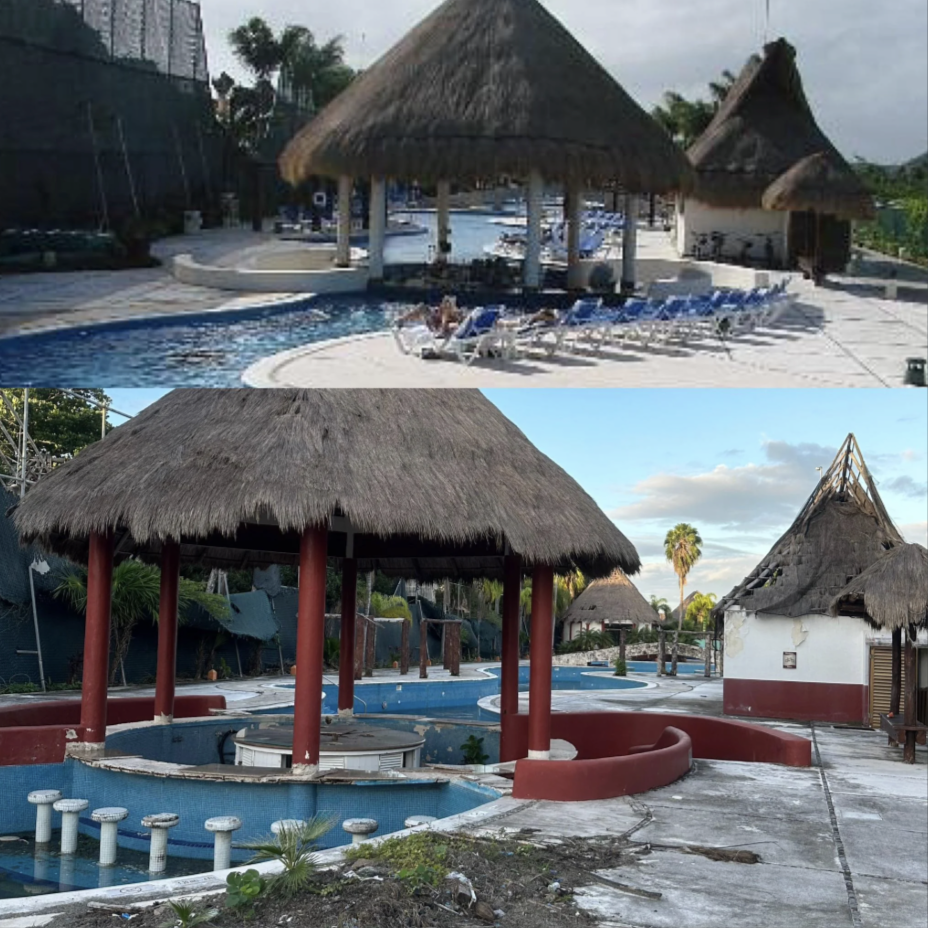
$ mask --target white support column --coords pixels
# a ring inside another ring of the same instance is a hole
[[[369,257],[369,269],[371,281],[382,281],[384,273],[384,256],[386,236],[387,202],[387,189],[386,180],[382,178],[373,178],[371,182],[370,214]]]
[[[541,285],[542,280],[541,263],[541,235],[543,216],[544,181],[539,171],[534,171],[529,175],[527,194],[528,223],[527,228],[526,250],[524,270],[524,287],[529,290],[537,290]]]
[[[338,267],[346,268],[350,266],[351,243],[350,239],[351,231],[351,219],[352,179],[347,176],[341,176],[339,180],[337,226],[337,244],[336,263]]]
[[[639,199],[636,194],[627,194],[624,203],[625,221],[623,241],[623,263],[621,289],[626,294],[634,292],[636,284],[636,266]]]
[[[450,202],[450,181],[439,181],[437,187],[437,198],[436,202],[437,212],[437,254],[436,258],[439,263],[447,263],[450,253],[446,246],[450,245],[451,237]]]
[[[583,197],[575,187],[571,187],[566,192],[568,208],[567,213],[568,228],[567,233],[568,268],[568,290],[580,290],[582,270],[580,266],[580,244],[582,217],[582,205]]]

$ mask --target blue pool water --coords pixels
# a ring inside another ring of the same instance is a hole
[[[58,386],[65,370],[71,383],[100,383],[112,387],[240,387],[242,373],[256,361],[302,345],[385,330],[396,305],[359,295],[351,298],[319,299],[283,308],[261,308],[233,315],[201,314],[184,319],[138,321],[0,340],[0,369],[4,382],[35,386]],[[455,215],[452,221],[455,259],[465,261],[481,256],[484,246],[495,241],[501,230],[485,216]],[[425,262],[434,233],[435,216],[427,214],[412,217],[430,228],[429,236],[390,239],[387,248],[387,263]],[[321,321],[306,312],[310,305],[330,317]]]

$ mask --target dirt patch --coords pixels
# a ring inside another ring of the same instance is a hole
[[[705,846],[686,846],[684,852],[701,856],[713,861],[746,864],[753,865],[761,862],[761,857],[753,852],[741,849],[703,847]]]
[[[303,928],[464,928],[495,924],[507,928],[564,928],[594,924],[594,920],[576,906],[573,893],[580,886],[608,882],[594,873],[632,864],[651,851],[646,846],[633,845],[624,838],[569,839],[561,843],[538,845],[531,830],[499,838],[425,833],[415,836],[417,843],[400,849],[400,853],[384,855],[372,853],[319,875],[311,890],[288,900],[260,899],[251,915],[225,907],[221,899],[195,902],[198,912],[215,905],[221,910],[211,923],[219,928]],[[121,910],[110,908],[103,910],[86,910],[66,916],[67,928],[113,928]],[[134,914],[128,924],[133,928],[162,928],[171,922],[173,913],[166,905]],[[659,895],[628,885],[607,881],[624,892],[656,899]],[[464,875],[466,883],[447,875],[456,873]]]

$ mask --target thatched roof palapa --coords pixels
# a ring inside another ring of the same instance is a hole
[[[713,614],[724,615],[726,609],[738,605],[749,611],[797,618],[809,614],[827,614],[835,598],[853,578],[868,568],[888,551],[905,543],[887,512],[855,438],[851,435],[792,525],[750,575],[718,604]]]
[[[295,185],[312,175],[460,181],[495,180],[504,174],[523,178],[536,169],[548,180],[587,185],[619,184],[634,192],[668,192],[690,186],[690,165],[665,132],[537,0],[447,0],[360,77],[292,140],[280,159],[282,175]]]
[[[796,164],[811,155],[824,152],[837,164],[851,170],[818,125],[810,108],[796,64],[796,50],[782,38],[765,47],[764,57],[754,56],[749,60],[709,127],[688,151],[688,157],[696,171],[695,199],[720,208],[761,209],[764,192]]]
[[[449,577],[501,577],[506,550],[521,554],[526,566],[547,565],[563,570],[578,568],[591,577],[607,576],[617,565],[634,574],[641,564],[633,546],[573,479],[532,445],[525,435],[477,391],[280,390],[250,391],[234,390],[179,390],[168,395],[37,484],[14,511],[22,539],[78,561],[86,561],[90,533],[114,530],[118,555],[157,559],[163,540],[180,540],[183,561],[226,568],[298,563],[300,533],[308,526],[330,523],[329,555],[345,556],[348,532],[354,532],[354,554],[362,571],[377,568],[390,575],[428,580]]]
[[[893,548],[848,584],[833,600],[829,610],[831,615],[848,614],[861,614],[878,627],[896,630],[912,625],[928,627],[928,550],[919,544],[906,544]]]
[[[606,625],[631,625],[652,624],[658,621],[658,616],[628,577],[621,569],[616,569],[610,576],[592,582],[571,605],[565,617],[566,622],[577,622],[606,623]]]
[[[823,215],[832,215],[844,220],[861,219],[871,219],[877,214],[873,198],[853,169],[842,159],[838,160],[830,152],[819,152],[800,161],[770,186],[764,194],[763,205],[765,209],[780,211],[811,212]]]

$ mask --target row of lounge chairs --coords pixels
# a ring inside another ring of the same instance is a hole
[[[392,331],[398,347],[404,354],[425,358],[451,358],[468,365],[482,357],[515,358],[539,353],[551,357],[563,352],[574,353],[582,348],[600,351],[607,345],[632,344],[644,348],[673,341],[683,343],[708,338],[724,341],[761,326],[772,325],[797,298],[788,291],[789,280],[785,280],[774,287],[749,290],[726,290],[698,296],[675,296],[659,301],[632,299],[620,308],[605,308],[601,300],[580,300],[569,309],[549,319],[536,320],[498,306],[481,307],[471,311],[455,331],[439,335],[423,325],[409,327],[396,325]]]

